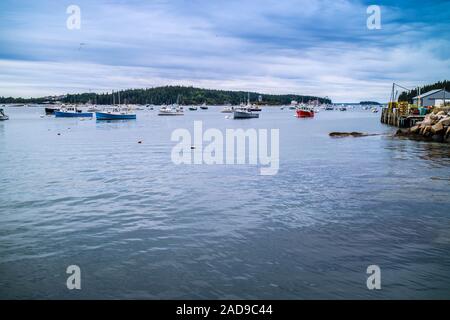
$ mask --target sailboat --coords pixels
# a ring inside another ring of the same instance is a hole
[[[4,113],[4,109],[2,107],[0,110],[0,121],[9,120],[9,116],[8,116]]]
[[[113,107],[106,108],[102,111],[100,112],[96,112],[96,119],[99,120],[132,120],[136,119],[136,114],[132,109],[127,106],[128,107],[122,107],[120,103],[120,92],[118,92],[118,99],[119,105],[117,106],[113,105]],[[114,94],[113,92],[113,96],[114,98]]]

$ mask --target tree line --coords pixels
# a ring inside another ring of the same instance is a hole
[[[440,81],[433,84],[427,85],[420,87],[420,91],[422,95],[423,94],[429,91],[437,89],[445,89],[446,91],[450,91],[450,81],[446,80],[442,81]],[[416,88],[408,92],[406,91],[405,91],[400,94],[398,98],[398,101],[407,101],[411,104],[414,96],[415,98],[418,94],[418,89]]]
[[[114,92],[114,96],[111,92],[103,93],[90,93],[68,94],[57,100],[64,103],[89,103],[103,105],[113,104],[113,100],[117,105],[120,94],[120,102],[126,104],[156,104],[156,105],[177,103],[185,105],[198,105],[204,103],[210,105],[223,105],[228,104],[237,105],[246,101],[249,94],[250,102],[255,103],[273,105],[283,105],[290,104],[292,100],[301,101],[306,103],[317,100],[321,103],[331,103],[331,99],[312,96],[291,94],[283,95],[260,94],[256,92],[234,91],[215,90],[181,86],[165,86],[160,87],[141,89],[131,89]],[[53,100],[48,97],[24,99],[25,98],[0,97],[0,103],[44,103]]]

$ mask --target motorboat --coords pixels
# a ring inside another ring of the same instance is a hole
[[[0,121],[2,121],[9,120],[9,116],[4,113],[4,109],[2,107],[0,110]]]
[[[163,106],[159,109],[158,116],[173,116],[184,115],[183,108],[166,106]]]
[[[232,106],[226,106],[219,112],[224,113],[233,113],[234,111],[234,107]]]
[[[191,111],[196,111],[198,109],[197,106],[190,106],[188,109]]]
[[[250,108],[246,108],[240,107],[241,108],[236,108],[233,112],[233,118],[236,119],[244,119],[255,118],[259,118],[259,114],[251,111]]]
[[[208,108],[208,105],[207,107],[206,103],[203,103],[200,107],[200,109],[205,110],[209,109]]]
[[[250,110],[251,111],[259,112],[262,111],[261,107],[260,107],[257,105],[251,105]]]
[[[302,105],[303,106],[299,106],[296,110],[296,116],[299,118],[307,118],[314,117],[314,113],[315,113],[313,108],[311,107],[306,106]]]
[[[113,107],[106,108],[100,112],[96,112],[96,119],[99,120],[132,120],[136,119],[136,114],[132,109],[128,107],[115,106]]]
[[[93,117],[93,113],[91,112],[84,112],[80,109],[75,106],[62,106],[59,111],[54,111],[55,117]]]

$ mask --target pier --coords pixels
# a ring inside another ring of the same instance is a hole
[[[423,121],[426,115],[411,114],[411,110],[406,102],[393,103],[391,102],[387,107],[382,109],[381,118],[382,123],[394,126],[401,128],[409,128],[415,126],[419,122]]]

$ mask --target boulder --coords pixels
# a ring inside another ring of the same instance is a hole
[[[442,119],[438,122],[440,123],[444,126],[450,126],[450,117],[446,117]]]
[[[431,127],[430,131],[434,134],[438,133],[444,130],[444,126],[440,122],[436,124]]]
[[[418,132],[420,128],[418,127],[420,126],[416,125],[412,127],[411,127],[409,131],[414,134]]]

